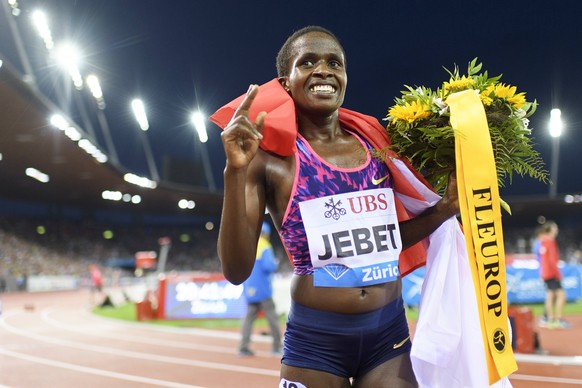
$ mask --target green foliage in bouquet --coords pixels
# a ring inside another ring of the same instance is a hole
[[[392,142],[391,149],[401,157],[407,158],[415,168],[421,172],[436,191],[442,194],[450,172],[455,169],[455,150],[454,131],[450,124],[450,112],[446,102],[447,97],[453,93],[470,89],[478,93],[485,109],[494,153],[499,186],[503,187],[507,178],[511,184],[514,172],[522,176],[528,175],[543,182],[548,182],[548,174],[539,153],[533,149],[532,129],[528,127],[530,116],[535,112],[537,105],[536,101],[526,102],[525,93],[517,93],[517,87],[501,83],[501,75],[490,78],[487,71],[481,72],[482,65],[476,58],[469,63],[466,75],[461,75],[457,66],[452,72],[445,69],[451,78],[435,91],[425,86],[411,87],[406,85],[401,97],[395,99],[395,105],[389,108],[386,128]]]

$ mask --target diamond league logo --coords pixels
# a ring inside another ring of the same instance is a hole
[[[350,269],[346,266],[341,264],[328,264],[323,267],[324,270],[333,278],[337,281],[340,278]]]

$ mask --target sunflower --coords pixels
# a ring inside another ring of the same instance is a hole
[[[499,99],[505,100],[517,109],[522,109],[526,103],[525,92],[517,93],[517,87],[501,83],[498,84],[490,85],[482,94],[489,96],[493,96]]]
[[[458,79],[452,79],[448,82],[444,82],[443,86],[444,92],[456,92],[464,90],[471,89],[476,85],[476,81],[472,78],[468,77],[464,75]]]
[[[431,114],[429,106],[419,101],[413,101],[411,102],[406,102],[402,105],[394,105],[389,111],[389,116],[397,120],[402,120],[411,123],[429,117]]]

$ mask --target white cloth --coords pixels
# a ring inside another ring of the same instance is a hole
[[[467,254],[464,236],[457,220],[453,217],[445,222],[429,236],[426,271],[422,288],[418,319],[412,343],[411,358],[414,371],[420,387],[439,388],[474,388],[489,387],[487,365],[478,312],[477,301]],[[438,201],[439,197],[429,190],[411,174],[403,163],[393,160],[398,168],[424,197],[427,201],[420,201],[404,196],[399,196],[406,208],[417,214]],[[491,386],[498,388],[512,387],[507,377]]]

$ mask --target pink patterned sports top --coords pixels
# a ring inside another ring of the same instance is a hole
[[[301,135],[297,135],[296,171],[290,200],[279,233],[290,260],[293,265],[295,275],[306,275],[313,274],[314,268],[311,261],[305,229],[300,210],[299,203],[310,199],[332,195],[378,188],[392,188],[393,184],[386,164],[382,161],[372,157],[369,151],[373,148],[367,142],[352,132],[347,131],[358,138],[367,151],[365,160],[361,166],[354,168],[340,168],[332,165],[316,154],[307,141]],[[388,176],[388,178],[375,185],[372,180]]]

